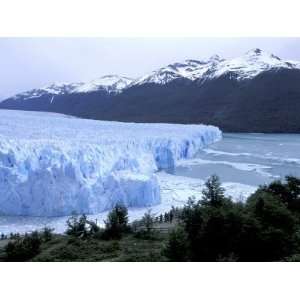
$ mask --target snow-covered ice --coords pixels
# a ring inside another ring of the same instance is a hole
[[[203,147],[221,139],[222,135],[220,130],[214,126],[196,125],[152,124],[141,124],[85,120],[57,114],[19,111],[0,110],[0,214],[4,215],[35,216],[57,216],[68,215],[72,212],[94,214],[110,209],[119,201],[130,207],[142,207],[156,205],[161,203],[161,193],[159,181],[156,172],[160,170],[172,170],[179,160],[191,158]]]
[[[182,207],[186,204],[190,197],[194,197],[198,200],[201,199],[202,193],[204,186],[204,180],[168,174],[163,171],[157,173],[157,178],[160,186],[161,194],[161,202],[153,206],[137,207],[133,207],[129,209],[129,220],[131,221],[139,219],[151,208],[151,213],[157,216],[162,213],[167,212],[173,207]],[[23,233],[41,229],[46,226],[53,228],[58,233],[63,233],[66,229],[66,222],[69,216],[59,217],[17,217],[0,217],[0,233],[8,234],[12,232],[16,232]],[[222,185],[226,191],[226,195],[232,197],[233,201],[243,201],[251,194],[255,191],[257,187],[249,185],[242,184],[235,182],[227,182]],[[107,211],[96,214],[87,215],[90,220],[96,220],[100,226],[104,226],[104,221],[107,217],[108,211]]]

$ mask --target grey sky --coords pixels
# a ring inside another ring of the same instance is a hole
[[[187,59],[204,59],[216,54],[225,58],[229,58],[240,55],[252,48],[260,48],[276,55],[284,59],[300,60],[300,38],[0,38],[0,100],[19,92],[46,85],[53,82],[67,82],[88,81],[107,74],[118,74],[131,77],[137,77],[166,64]]]

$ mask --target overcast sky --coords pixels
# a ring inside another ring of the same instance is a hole
[[[117,74],[132,77],[140,76],[157,68],[167,64],[188,59],[204,59],[216,54],[225,58],[229,58],[240,55],[253,48],[259,48],[272,53],[284,59],[300,60],[300,38],[167,38],[0,38],[0,100],[16,93],[43,86],[53,82],[69,82],[88,81],[107,74]]]

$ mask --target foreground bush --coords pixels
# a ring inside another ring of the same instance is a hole
[[[79,217],[75,215],[71,216],[67,221],[67,227],[66,234],[73,237],[81,238],[85,238],[92,237],[96,235],[100,232],[100,228],[95,222],[88,220],[85,214],[84,214]]]
[[[277,181],[260,188],[251,196],[247,200],[245,204],[233,203],[231,199],[226,197],[217,177],[213,176],[206,183],[202,198],[199,202],[191,200],[183,209],[180,217],[182,229],[178,229],[170,235],[166,253],[170,260],[211,261],[274,261],[283,260],[289,257],[294,258],[300,251],[300,234],[299,218],[300,198],[300,182],[297,178],[287,177],[286,182]]]
[[[187,235],[183,228],[179,226],[170,233],[168,242],[166,247],[163,252],[163,254],[167,256],[171,261],[179,262],[183,261],[187,261],[189,257],[188,254],[189,249],[188,244],[188,240]]]
[[[123,205],[121,204],[117,204],[109,213],[106,221],[105,222],[105,230],[103,233],[103,238],[106,239],[120,239],[124,233],[128,232],[130,228],[129,229],[128,220],[128,212],[127,208]]]
[[[5,250],[6,258],[9,261],[27,261],[34,257],[35,256],[40,252],[40,247],[42,242],[38,232],[36,231],[30,234],[26,234],[24,237],[20,237],[15,240],[11,241],[5,246]]]

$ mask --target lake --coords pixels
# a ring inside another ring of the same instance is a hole
[[[256,186],[261,184],[268,183],[276,179],[282,179],[287,175],[300,176],[300,134],[228,134],[223,135],[223,140],[212,145],[200,151],[194,159],[181,162],[173,174],[188,177],[205,179],[212,174],[217,174],[220,178],[222,182],[236,182]]]

